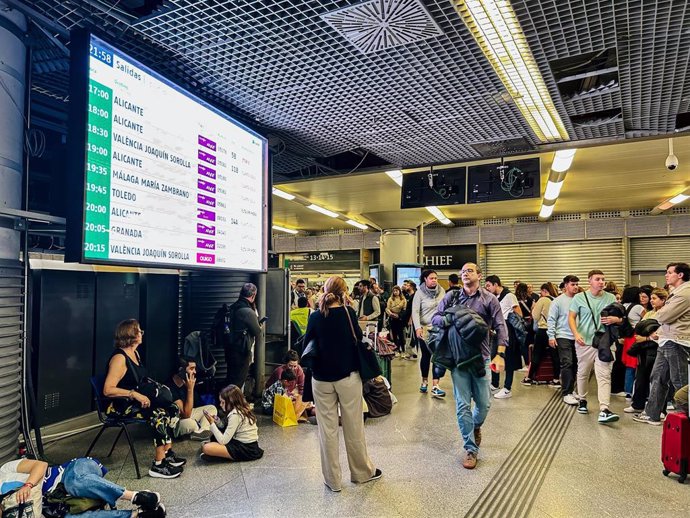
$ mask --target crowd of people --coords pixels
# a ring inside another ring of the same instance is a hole
[[[419,392],[442,399],[447,393],[440,385],[448,369],[434,359],[434,348],[429,343],[429,331],[453,325],[447,318],[450,308],[460,304],[472,309],[485,321],[489,331],[481,347],[485,368],[479,372],[454,368],[450,373],[457,409],[458,423],[465,447],[464,466],[471,469],[476,466],[482,427],[490,406],[490,399],[511,399],[515,372],[526,372],[520,383],[524,386],[546,385],[560,391],[563,403],[577,407],[577,413],[587,414],[590,377],[593,371],[597,386],[598,422],[604,424],[618,421],[621,417],[611,410],[611,397],[626,398],[625,413],[631,414],[634,422],[660,425],[667,412],[674,409],[687,412],[687,363],[690,339],[690,265],[679,262],[667,265],[665,288],[626,286],[621,291],[613,282],[606,282],[604,271],[592,269],[583,283],[573,274],[566,275],[558,287],[553,282],[544,282],[535,294],[532,286],[517,280],[510,291],[496,274],[483,278],[478,265],[471,263],[464,265],[459,275],[449,275],[447,292],[440,284],[436,271],[423,270],[418,284],[411,280],[385,289],[373,279],[358,281],[351,292],[343,295],[344,304],[350,306],[359,320],[378,322],[379,328],[389,333],[403,360],[419,360],[421,380]],[[305,290],[295,289],[292,302],[299,304]],[[310,309],[314,303],[307,299],[304,306]],[[316,289],[314,294],[317,305],[320,296]]]
[[[401,360],[419,360],[420,378],[419,392],[441,400],[447,395],[440,383],[449,371],[464,450],[462,465],[468,469],[476,468],[484,424],[493,399],[511,399],[515,372],[524,371],[522,386],[546,385],[561,391],[563,404],[576,406],[579,414],[588,414],[588,392],[592,370],[597,381],[598,423],[607,424],[621,419],[611,409],[611,396],[625,397],[634,422],[659,425],[671,409],[688,412],[688,357],[690,346],[690,265],[678,261],[667,266],[665,288],[627,286],[621,291],[596,268],[588,273],[586,287],[574,274],[565,275],[559,287],[545,281],[536,295],[529,285],[515,280],[512,293],[496,274],[484,278],[478,264],[464,264],[459,275],[450,275],[446,291],[434,270],[423,270],[418,283],[409,280],[385,290],[373,278],[358,281],[351,292],[341,277],[332,277],[311,294],[303,279],[297,280],[290,296],[291,316],[305,343],[313,342],[317,350],[307,370],[302,368],[298,351],[291,350],[265,383],[261,411],[271,415],[276,394],[288,396],[317,425],[324,483],[334,493],[343,489],[339,450],[339,428],[343,430],[351,481],[362,484],[383,476],[368,454],[364,430],[365,397],[379,383],[388,395],[388,381],[361,379],[358,348],[363,339],[363,327],[374,325],[377,333],[389,333]],[[109,360],[102,395],[110,399],[107,415],[145,419],[151,428],[154,450],[149,476],[170,479],[181,476],[187,460],[174,453],[173,441],[185,436],[202,442],[201,457],[240,461],[260,460],[264,452],[258,443],[257,418],[242,389],[248,375],[254,340],[262,331],[255,304],[256,285],[245,284],[236,303],[222,310],[217,338],[224,340],[228,370],[226,383],[218,395],[218,406],[202,401],[197,388],[197,358],[181,355],[178,368],[163,385],[150,378],[138,352],[144,332],[134,318],[119,323],[114,334],[114,350]],[[112,506],[123,498],[135,504],[135,511],[90,511],[114,517],[165,517],[159,495],[149,491],[131,492],[102,478],[106,470],[92,458],[72,460],[56,471],[45,463],[26,459],[15,461],[0,468],[1,483],[12,483],[18,501],[28,501],[35,487],[52,492],[56,481],[48,483],[54,470],[70,495],[97,499]],[[455,361],[449,365],[440,348],[447,347]]]

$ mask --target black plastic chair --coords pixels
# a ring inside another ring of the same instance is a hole
[[[103,425],[86,452],[85,456],[88,457],[93,449],[98,440],[107,428],[120,428],[119,432],[107,456],[111,456],[123,432],[126,436],[136,469],[137,478],[141,478],[138,461],[135,449],[130,435],[127,426],[131,424],[148,424],[147,419],[128,417],[124,417],[116,415],[107,415],[106,411],[113,398],[108,398],[103,395],[103,389],[106,376],[100,375],[91,377],[90,381],[95,395],[95,401],[99,419]]]

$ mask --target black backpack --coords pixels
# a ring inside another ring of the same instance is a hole
[[[183,350],[183,355],[188,358],[194,359],[196,365],[197,379],[212,379],[215,375],[217,362],[211,350],[212,334],[199,331],[192,331],[185,339]]]

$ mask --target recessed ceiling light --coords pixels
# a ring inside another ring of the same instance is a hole
[[[277,225],[272,225],[272,228],[279,231],[291,234],[296,234],[300,231],[293,229],[291,229]]]
[[[338,214],[334,212],[324,208],[312,203],[312,204],[308,205],[307,208],[323,214],[330,217],[334,218],[338,218]]]
[[[284,191],[282,191],[274,187],[272,190],[273,195],[275,195],[284,199],[291,201],[295,199],[295,196],[291,194]]]

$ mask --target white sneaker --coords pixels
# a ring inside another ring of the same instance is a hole
[[[638,413],[642,413],[643,411],[636,409],[631,406],[627,406],[629,407],[624,408],[624,413],[634,413],[632,414]]]
[[[628,395],[623,391],[619,392],[610,394],[613,396],[621,397],[625,397]]]
[[[579,401],[573,394],[569,394],[563,397],[563,401],[565,404],[573,406],[578,405]]]
[[[526,366],[521,368],[517,371],[520,372],[528,372],[530,367]]]
[[[494,394],[500,390],[499,387],[493,386],[495,385],[490,385],[490,388],[491,394]]]
[[[674,411],[675,409],[675,407],[673,403],[671,402],[667,402],[666,409],[668,411]]]
[[[504,399],[511,398],[512,396],[512,392],[504,388],[494,394],[494,398],[499,399]]]

